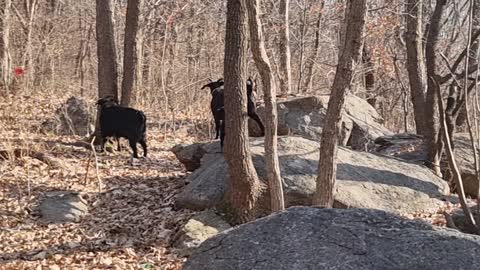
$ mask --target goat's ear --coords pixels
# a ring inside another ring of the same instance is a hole
[[[207,79],[209,83],[214,81],[210,78],[209,78]]]
[[[222,82],[223,84],[224,80],[225,79],[221,78],[220,79],[219,78],[217,82]]]

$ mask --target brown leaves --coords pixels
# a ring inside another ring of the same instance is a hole
[[[15,159],[0,160],[0,263],[3,269],[180,269],[183,259],[170,252],[170,241],[176,231],[191,214],[187,211],[174,211],[173,206],[173,198],[185,184],[183,168],[169,151],[175,141],[192,141],[192,138],[173,137],[169,133],[165,139],[161,131],[149,128],[149,147],[152,151],[148,159],[139,159],[133,167],[130,158],[131,154],[129,149],[121,153],[99,153],[99,174],[104,186],[103,193],[98,193],[95,169],[92,165],[86,177],[87,160],[90,156],[89,150],[76,144],[81,138],[71,136],[65,137],[43,135],[36,133],[34,126],[44,118],[46,113],[53,110],[52,101],[39,100],[40,107],[25,103],[23,97],[18,100],[8,103],[0,103],[7,110],[16,110],[21,113],[4,112],[0,117],[9,120],[7,125],[0,127],[0,138],[8,138],[0,143],[0,149],[28,149],[26,155],[17,155]],[[31,212],[38,200],[45,192],[54,190],[73,190],[81,192],[90,204],[90,214],[78,224],[47,225],[39,223],[37,219]],[[27,153],[41,153],[46,157],[59,163],[59,166],[54,166],[44,159]],[[48,104],[49,110],[41,106]],[[18,116],[22,119],[10,119]]]

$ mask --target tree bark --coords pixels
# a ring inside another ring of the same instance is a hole
[[[282,95],[287,95],[291,93],[291,61],[289,29],[289,0],[280,0],[280,9],[279,11],[282,18],[282,26],[280,36],[280,77],[279,75],[280,83],[280,90]]]
[[[4,0],[0,7],[0,73],[1,79],[0,84],[5,92],[3,93],[8,95],[10,92],[10,87],[12,78],[11,63],[11,59],[9,51],[9,46],[10,24],[10,18],[11,0]]]
[[[138,57],[137,52],[138,48],[137,47],[137,36],[139,27],[140,11],[142,4],[143,0],[128,0],[126,18],[125,28],[124,51],[123,77],[122,84],[122,90],[121,105],[125,106],[129,106],[131,102],[132,96],[132,89],[135,81]]]
[[[309,89],[313,74],[313,68],[317,58],[320,45],[320,38],[321,24],[324,5],[324,0],[320,0],[318,4],[320,5],[320,8],[315,28],[315,38],[313,46],[311,49],[311,53],[310,57],[306,60],[304,71],[305,75],[303,81],[302,90],[300,91],[307,92]]]
[[[248,38],[246,0],[228,0],[227,5],[227,16],[225,46],[224,71],[225,84],[224,86],[226,125],[225,158],[228,165],[229,185],[228,183],[227,199],[230,205],[233,216],[233,222],[238,223],[246,222],[254,218],[254,209],[262,190],[261,184],[256,173],[250,154],[250,150],[247,129],[247,95],[245,86],[247,67],[247,44]]]
[[[256,65],[261,77],[262,81],[265,105],[265,123],[266,127],[265,140],[265,154],[267,174],[271,203],[271,211],[274,212],[284,210],[284,201],[283,190],[278,157],[277,144],[277,118],[276,91],[274,78],[270,62],[265,48],[262,25],[259,14],[260,6],[259,0],[248,0],[247,4],[251,45],[251,48]]]
[[[375,66],[372,60],[368,43],[365,41],[363,45],[362,52],[362,60],[364,71],[365,69],[364,76],[365,88],[367,96],[367,101],[372,107],[377,108],[377,98],[375,93],[372,92],[375,90]]]
[[[314,196],[314,204],[323,207],[332,207],[334,196],[334,190],[336,175],[336,157],[338,146],[338,142],[342,119],[342,113],[344,105],[346,93],[351,86],[353,76],[354,64],[360,60],[362,43],[364,32],[365,20],[367,7],[366,0],[349,0],[347,16],[345,18],[346,29],[345,38],[345,44],[343,45],[336,71],[331,94],[328,106],[325,125],[323,129],[320,147],[320,153],[316,192]]]
[[[448,133],[448,128],[446,120],[444,116],[444,109],[441,91],[440,87],[434,78],[433,83],[437,85],[436,92],[438,104],[440,112],[439,114],[441,126],[440,130],[443,134],[443,140],[446,147],[447,157],[450,169],[452,172],[452,176],[455,182],[457,189],[457,193],[459,197],[460,202],[467,221],[468,225],[474,228],[478,231],[478,227],[467,203],[463,183],[462,177],[456,162],[453,150],[451,143],[451,138]]]
[[[108,96],[112,96],[118,101],[118,75],[116,58],[117,60],[115,41],[113,19],[113,5],[112,0],[96,0],[96,29],[97,45],[98,71],[98,97],[101,98]],[[97,113],[95,129],[94,135],[96,139],[94,143],[98,146],[101,142],[100,138],[101,138],[100,128],[99,124],[100,110],[98,110]]]
[[[407,69],[409,80],[411,96],[411,100],[413,105],[414,117],[417,134],[426,135],[425,97],[426,81],[426,75],[424,59],[422,19],[423,9],[423,1],[411,0],[407,0],[406,5],[406,24],[407,30],[405,38],[406,38],[407,58]]]
[[[118,79],[117,63],[116,61],[117,57],[115,43],[113,20],[113,5],[112,0],[96,0],[96,26],[97,46],[98,68],[98,94],[100,98],[107,96],[113,96],[118,99],[118,84],[117,77]]]
[[[446,0],[438,0],[431,18],[426,45],[426,64],[428,80],[427,81],[427,89],[425,109],[426,117],[426,140],[428,144],[427,166],[431,168],[437,175],[441,175],[440,164],[441,157],[443,150],[443,143],[440,132],[440,126],[438,105],[438,101],[436,93],[439,89],[440,85],[436,83],[438,76],[436,72],[437,70],[437,58],[436,51],[438,43],[442,17],[446,4]]]

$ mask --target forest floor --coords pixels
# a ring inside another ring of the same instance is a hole
[[[148,136],[149,157],[132,163],[130,148],[118,153],[98,153],[98,172],[89,149],[74,144],[82,139],[75,136],[61,136],[43,135],[36,131],[41,122],[51,115],[64,99],[54,101],[49,97],[19,97],[10,102],[0,101],[0,150],[27,149],[49,154],[59,162],[53,166],[27,155],[0,160],[0,269],[180,269],[184,259],[176,255],[169,247],[176,232],[193,213],[185,210],[173,210],[173,198],[185,184],[185,170],[169,150],[174,144],[194,141],[185,134],[165,134],[158,129],[150,128]],[[40,222],[31,212],[44,193],[59,190],[79,191],[90,204],[89,215],[79,223],[47,225]],[[97,174],[102,183],[100,192]],[[91,158],[91,163],[87,172],[87,162]]]
[[[172,134],[149,125],[149,157],[132,163],[130,148],[118,153],[98,153],[98,171],[91,150],[75,144],[83,139],[75,136],[62,136],[44,135],[37,131],[40,123],[52,115],[56,108],[66,100],[66,96],[53,101],[50,96],[40,97],[18,97],[11,101],[0,100],[0,151],[5,150],[14,153],[13,149],[28,149],[39,153],[47,153],[59,162],[49,165],[27,154],[0,160],[0,269],[179,269],[185,259],[178,256],[171,247],[173,238],[180,228],[194,212],[173,209],[173,198],[185,185],[186,171],[169,150],[177,143],[190,143],[196,140],[185,129]],[[44,224],[33,214],[35,206],[45,193],[60,190],[71,190],[80,192],[90,205],[89,214],[80,223],[60,224]],[[420,218],[436,225],[445,226],[445,220],[440,212],[412,214],[408,218]],[[450,204],[445,207],[453,209],[458,207]],[[87,166],[89,158],[92,162]]]

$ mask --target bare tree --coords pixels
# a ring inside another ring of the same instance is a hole
[[[246,1],[248,10],[249,26],[251,42],[251,48],[256,65],[262,79],[264,97],[266,113],[265,120],[266,129],[265,138],[265,154],[267,174],[271,203],[271,211],[274,212],[285,209],[281,175],[278,158],[277,143],[277,121],[276,91],[274,78],[270,62],[265,48],[262,25],[259,14],[260,6],[259,0],[253,1]]]
[[[320,153],[316,192],[314,196],[314,204],[324,207],[332,207],[334,196],[334,190],[336,175],[336,158],[338,146],[338,140],[341,127],[343,110],[347,90],[351,87],[354,69],[354,64],[360,60],[361,52],[361,48],[364,31],[366,13],[367,9],[366,0],[349,0],[349,2],[344,23],[346,24],[345,43],[342,47],[343,51],[340,54],[340,58],[337,67],[327,111],[326,119],[322,134],[320,146]]]
[[[279,75],[280,83],[280,90],[283,95],[287,95],[291,93],[291,64],[290,41],[289,18],[289,0],[280,0],[280,8],[279,12],[282,17],[282,26],[280,36],[280,67],[279,65],[280,73],[280,77]]]
[[[435,7],[434,11],[430,20],[430,24],[425,48],[426,52],[427,84],[427,89],[425,109],[426,117],[425,119],[427,128],[426,137],[428,145],[428,165],[437,175],[441,175],[440,164],[441,156],[443,152],[443,142],[441,138],[437,94],[437,88],[441,87],[437,82],[438,77],[437,70],[438,66],[437,65],[438,59],[436,52],[440,33],[442,16],[446,5],[446,0],[438,0]]]
[[[11,59],[9,49],[10,20],[11,0],[4,0],[0,5],[0,65],[1,63],[0,70],[1,78],[0,85],[5,89],[5,94],[9,94],[9,89],[11,81]]]
[[[313,75],[313,68],[318,56],[319,52],[320,44],[320,40],[322,17],[325,2],[323,0],[319,0],[318,3],[319,7],[318,16],[315,27],[315,36],[313,45],[310,52],[310,56],[306,59],[304,71],[305,75],[303,79],[303,84],[301,88],[303,92],[307,92],[310,86]]]
[[[125,29],[124,52],[123,77],[122,84],[122,93],[121,104],[124,106],[129,106],[131,102],[132,96],[132,90],[137,73],[136,70],[138,68],[137,64],[138,58],[138,49],[137,36],[139,27],[140,11],[143,1],[144,0],[128,0],[127,9]]]
[[[113,4],[112,0],[96,0],[96,28],[97,46],[98,68],[98,97],[103,98],[101,97],[112,96],[118,100],[118,78],[117,63],[116,61],[117,57],[116,52],[113,19]],[[95,128],[95,144],[98,145],[102,142],[99,138],[101,138],[99,122],[100,110],[98,110]]]
[[[423,19],[423,0],[419,1],[415,0],[406,0],[406,11],[405,18],[407,29],[405,37],[407,52],[407,68],[409,79],[411,96],[411,100],[413,105],[414,117],[417,134],[426,135],[425,103],[426,75],[424,60],[423,29],[422,25]]]
[[[227,194],[229,203],[233,214],[233,221],[241,223],[248,221],[254,217],[253,210],[262,191],[261,185],[251,159],[247,127],[247,95],[245,86],[247,67],[247,45],[248,37],[246,0],[228,0],[227,5],[227,16],[225,46],[224,71],[225,85],[224,87],[226,123],[225,128],[227,133],[225,145],[225,156],[228,166],[229,182]]]
[[[116,52],[113,19],[113,4],[112,0],[96,0],[96,17],[97,15],[96,24],[97,47],[98,67],[98,97],[113,96],[118,99],[118,80],[117,61],[116,63],[117,56]]]

